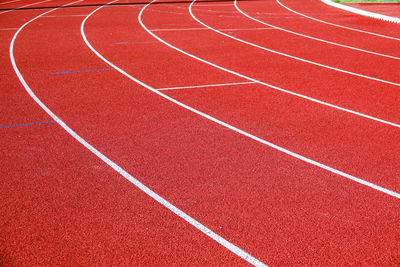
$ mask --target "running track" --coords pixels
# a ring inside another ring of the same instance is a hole
[[[399,25],[347,13],[325,5],[318,0],[240,1],[126,5],[126,0],[103,7],[104,2],[87,0],[79,1],[52,0],[44,2],[21,0],[4,2],[0,7],[1,44],[1,115],[0,133],[1,159],[0,265],[139,265],[154,266],[177,265],[209,265],[245,266],[250,263],[273,265],[378,265],[395,266],[400,263],[400,138],[400,43]],[[38,7],[55,7],[69,4],[74,7],[55,9]]]

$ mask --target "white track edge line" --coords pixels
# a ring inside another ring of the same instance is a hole
[[[195,109],[172,98],[160,92],[148,85],[138,80],[106,59],[89,44],[81,27],[81,31],[85,42],[94,53],[106,63],[133,81],[139,84],[153,92],[170,101],[207,119],[256,141],[271,147],[293,157],[341,176],[353,181],[384,193],[394,197],[400,199],[400,194],[351,175],[305,157],[269,142],[244,131]],[[141,19],[142,14],[146,7],[150,5],[152,2],[142,8],[138,16],[138,20],[144,30],[156,39],[173,49],[205,63],[208,62],[188,53],[168,43],[150,31],[143,23]],[[207,63],[211,65],[215,65],[212,63]],[[232,71],[226,70],[230,73]]]
[[[362,30],[341,25],[329,22],[312,17],[299,12],[289,8],[281,3],[280,0],[276,0],[277,3],[286,9],[294,13],[312,20],[317,21],[321,23],[327,24],[332,26],[339,27],[345,29],[363,33],[380,37],[394,40],[399,41],[400,41],[400,38],[398,38],[381,34],[376,33]]]
[[[22,26],[19,29],[15,34],[10,44],[10,57],[13,68],[23,86],[28,93],[39,106],[51,117],[66,131],[76,140],[113,169],[149,196],[181,218],[232,252],[255,266],[268,266],[263,263],[235,245],[226,240],[203,225],[173,205],[140,182],[115,163],[108,158],[95,148],[88,143],[68,126],[49,109],[33,92],[24,79],[17,66],[13,55],[14,43],[20,31],[27,25],[43,15],[58,9],[56,8],[42,14],[27,22]],[[87,19],[96,11],[105,6],[101,6],[88,15],[83,21],[81,25],[81,32],[83,35],[85,42],[87,42],[85,35],[84,37],[83,26]],[[69,4],[83,1],[81,0]],[[90,47],[91,47],[89,43],[85,43]]]
[[[342,4],[333,2],[329,0],[319,0],[326,4],[330,6],[334,7],[353,13],[360,15],[369,17],[386,21],[396,23],[400,23],[400,18],[390,16],[377,13],[360,9],[354,7],[343,5]]]
[[[170,90],[185,89],[198,88],[215,87],[223,86],[240,85],[249,84],[253,84],[256,82],[238,82],[236,83],[232,83],[214,84],[201,85],[193,86],[186,86],[174,87],[162,88],[154,89],[158,91],[166,90]]]
[[[314,40],[341,47],[358,51],[366,53],[375,55],[389,58],[393,59],[400,60],[400,57],[393,56],[385,54],[367,50],[347,45],[334,42],[303,34],[296,32],[270,24],[253,17],[241,10],[237,4],[237,0],[234,0],[234,5],[237,10],[245,16],[255,21],[264,25],[269,26],[282,31],[295,35]]]
[[[319,67],[324,68],[351,75],[363,78],[396,86],[400,88],[400,84],[393,82],[357,73],[341,69],[323,64],[312,61],[302,58],[274,50],[249,42],[233,36],[218,30],[208,25],[201,21],[193,14],[192,10],[192,6],[195,1],[193,1],[189,8],[189,11],[191,15],[198,23],[211,30],[217,33],[237,41],[254,47],[262,50],[282,56],[286,57],[306,63],[318,66]]]

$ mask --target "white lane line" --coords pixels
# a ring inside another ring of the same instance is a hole
[[[286,93],[317,103],[333,108],[353,114],[359,116],[392,126],[400,128],[400,124],[399,124],[368,115],[349,109],[345,108],[335,105],[313,98],[297,93],[263,82],[231,70],[230,70],[200,58],[182,50],[171,45],[166,42],[163,42],[172,48],[188,56],[207,64],[219,69],[235,75],[246,79],[280,91]],[[191,8],[192,10],[193,1],[189,7],[189,11],[194,19],[198,21],[201,24],[203,24],[194,17]],[[159,38],[154,35],[154,36],[157,40]],[[220,34],[226,35],[224,32]]]
[[[0,3],[0,5],[2,5],[15,2],[22,1],[20,0],[15,0],[11,1]]]
[[[1,12],[0,13],[1,14],[2,14],[13,11],[20,10],[20,9],[34,5],[35,5],[46,2],[53,1],[51,0],[43,0],[45,1],[37,2],[33,3],[19,7],[8,10]]]
[[[349,30],[363,33],[380,37],[394,40],[399,41],[400,41],[400,38],[398,38],[381,34],[371,32],[358,29],[332,23],[315,18],[301,13],[294,10],[284,5],[278,0],[276,0],[277,3],[286,9],[294,13],[312,20],[316,21],[333,26],[343,28]]]
[[[382,20],[391,22],[396,23],[400,23],[400,18],[396,17],[389,16],[372,12],[345,5],[338,3],[333,2],[330,0],[319,0],[326,4],[343,10],[354,13],[360,15],[369,17]]]
[[[1,31],[16,30],[18,30],[18,28],[0,28]]]
[[[13,68],[24,88],[37,104],[65,130],[75,139],[109,166],[144,192],[156,201],[202,232],[209,237],[216,241],[223,246],[248,262],[256,266],[266,266],[266,265],[238,247],[226,240],[203,225],[179,209],[147,187],[131,175],[92,146],[76,133],[50,110],[34,93],[24,79],[16,64],[14,56],[14,46],[16,38],[23,28],[24,28],[30,23],[44,15],[58,9],[56,8],[42,14],[27,22],[17,30],[10,44],[10,57]],[[98,10],[104,6],[104,5],[97,8],[82,21],[81,28],[81,33],[86,43],[92,51],[95,51],[88,42],[84,33],[84,25],[88,18]],[[83,1],[80,0],[69,4],[71,4]],[[158,91],[153,89],[154,93]],[[118,1],[116,0],[110,3]]]
[[[305,157],[281,147],[248,133],[229,124],[221,121],[209,115],[197,110],[178,101],[160,92],[145,84],[128,74],[126,72],[119,68],[103,57],[96,51],[95,53],[108,64],[132,80],[176,104],[193,112],[218,124],[223,126],[236,132],[275,149],[298,159],[331,172],[339,175],[348,179],[369,187],[387,194],[400,199],[400,194],[354,176],[348,174],[313,160]],[[141,17],[143,12],[152,2],[142,8],[139,14],[138,19],[143,29],[147,31],[152,36],[169,47],[173,49],[200,61],[216,67],[222,69],[222,68],[212,63],[206,61],[197,57],[174,46],[157,36],[146,27],[142,21]],[[234,75],[235,72],[224,69]],[[246,78],[243,74],[239,76]],[[258,81],[251,79],[250,80],[258,82]]]
[[[150,30],[154,32],[161,31],[180,31],[197,30],[208,30],[208,28],[204,27],[199,27],[195,28],[176,28],[156,29],[152,29]],[[258,30],[272,30],[275,28],[268,27],[270,28],[264,27],[260,27],[262,28],[244,28],[226,29],[218,29],[221,31],[233,31]]]
[[[343,172],[295,153],[264,140],[224,122],[184,104],[160,92],[130,75],[112,63],[101,55],[98,51],[94,49],[88,41],[84,32],[84,26],[87,19],[98,10],[104,6],[102,6],[92,12],[81,24],[81,34],[88,47],[101,59],[106,63],[133,81],[139,84],[153,92],[176,104],[201,116],[238,133],[289,155],[308,163],[366,186],[382,192],[389,195],[400,199],[400,194]],[[266,265],[246,252],[231,243],[199,223],[189,216],[178,209],[145,186],[125,172],[121,174],[137,186],[176,214],[219,243],[235,254],[252,264],[256,266],[266,266]],[[176,50],[188,55],[189,54],[173,46],[160,38],[149,30],[143,23],[141,17],[144,11],[152,2],[142,8],[138,16],[138,19],[143,29],[159,41]],[[190,57],[196,58],[194,55]],[[96,149],[96,153],[99,153]]]
[[[381,123],[400,128],[400,124],[395,123],[372,116],[365,114],[349,109],[345,108],[326,102],[304,95],[287,90],[267,83],[261,81],[239,73],[225,68],[216,64],[210,62],[180,49],[170,44],[163,40],[153,33],[151,33],[152,36],[165,44],[171,48],[186,55],[199,61],[224,71],[245,79],[265,86],[285,93],[305,99],[323,105],[352,114],[358,116],[365,118]],[[146,28],[145,28],[147,32],[147,29],[150,33],[152,31]]]
[[[330,66],[312,61],[308,60],[281,52],[264,47],[244,40],[238,38],[228,34],[220,31],[208,25],[201,21],[194,15],[192,11],[192,7],[195,1],[193,1],[189,7],[189,11],[192,18],[196,20],[200,24],[209,29],[215,32],[237,41],[254,47],[259,49],[279,55],[310,64],[320,67],[351,75],[363,78],[380,82],[400,87],[400,84],[393,82],[373,77],[353,72]]]
[[[400,58],[398,57],[393,56],[380,53],[367,50],[350,46],[333,42],[326,40],[314,37],[296,32],[283,28],[270,24],[255,18],[246,13],[239,8],[237,4],[237,0],[234,0],[234,4],[236,9],[245,16],[255,21],[267,26],[292,34],[306,38],[322,42],[333,45],[350,49],[362,52],[380,56],[398,60],[400,60]]]
[[[150,33],[153,37],[162,42],[171,48],[192,58],[221,70],[232,74],[245,79],[265,86],[285,93],[305,99],[323,105],[349,113],[358,116],[372,120],[378,122],[399,128],[400,128],[400,124],[395,123],[372,116],[368,115],[349,109],[345,108],[326,102],[304,95],[297,93],[275,86],[261,81],[239,73],[225,68],[216,64],[210,62],[180,49],[170,44],[163,40],[153,33]],[[152,32],[145,27],[144,27],[146,31]]]
[[[199,88],[214,87],[227,86],[238,85],[253,84],[256,82],[239,82],[235,83],[231,83],[215,84],[202,85],[194,86],[188,86],[174,87],[164,88],[154,89],[158,91],[169,90],[188,89],[195,88]]]
[[[356,177],[333,168],[288,150],[251,134],[202,112],[180,102],[160,92],[130,75],[126,72],[115,65],[105,58],[97,51],[93,48],[87,40],[84,34],[83,25],[82,23],[81,32],[85,42],[94,53],[106,63],[133,81],[139,84],[153,92],[170,101],[205,118],[231,130],[247,137],[284,153],[305,162],[323,169],[363,185],[379,191],[394,197],[400,199],[400,194],[372,183]],[[152,2],[151,2],[142,8],[138,16],[138,20],[142,28],[157,40],[163,43],[167,46],[188,56],[221,69],[223,68],[199,58],[172,45],[159,37],[149,30],[143,23],[141,18],[144,11]],[[229,73],[235,74],[235,72],[225,69]],[[246,78],[245,76],[236,73],[236,75]],[[250,79],[258,83],[260,82]]]

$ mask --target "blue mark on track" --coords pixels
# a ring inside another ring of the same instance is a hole
[[[44,122],[27,123],[25,124],[12,125],[0,126],[0,128],[4,128],[15,127],[23,126],[38,125],[43,124],[54,123],[57,121],[46,121]]]
[[[55,75],[59,74],[63,74],[78,73],[86,72],[101,71],[110,70],[114,70],[114,68],[105,68],[103,69],[96,69],[84,70],[74,71],[70,70],[58,72],[53,73],[51,73]]]

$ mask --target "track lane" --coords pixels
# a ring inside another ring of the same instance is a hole
[[[285,57],[297,60],[302,62],[342,73],[344,75],[349,75],[393,85],[400,87],[396,81],[400,81],[400,77],[390,72],[383,72],[382,69],[388,69],[400,67],[400,61],[386,60],[378,56],[370,56],[357,52],[341,48],[332,49],[331,46],[318,42],[307,40],[284,33],[281,35],[275,30],[267,30],[259,32],[246,30],[231,32],[227,30],[222,31],[217,29],[229,28],[238,28],[242,27],[245,29],[249,28],[246,23],[243,27],[241,22],[234,18],[230,19],[225,18],[221,19],[212,19],[208,16],[202,17],[203,12],[198,15],[192,9],[194,2],[189,8],[192,17],[201,25],[213,31],[231,39],[264,51],[267,53],[273,53]],[[372,67],[371,62],[379,64],[380,68]],[[243,15],[237,13],[238,17]]]
[[[398,130],[362,122],[358,119],[333,111],[328,111],[323,108],[289,97],[285,97],[278,93],[271,92],[267,94],[263,88],[257,85],[249,85],[238,87],[224,87],[213,89],[174,91],[164,91],[167,95],[201,111],[255,135],[256,136],[304,156],[355,176],[398,192],[399,188],[397,180],[399,173],[398,156],[399,147],[396,140],[399,136]]]
[[[255,18],[255,16],[260,17],[260,12],[255,12],[258,14],[253,14],[253,16],[243,11],[238,5],[237,1],[235,0],[234,3],[235,8],[242,14],[250,19],[260,23],[267,26],[272,27],[278,30],[292,34],[296,36],[298,36],[309,39],[340,47],[349,49],[360,52],[384,57],[399,60],[399,57],[397,57],[372,51],[367,50],[352,46],[347,45],[340,43],[330,41],[312,36],[303,34],[298,32],[291,31],[285,28],[279,27],[279,26],[268,23],[264,20],[262,20]],[[291,16],[282,14],[282,15],[279,16],[283,19],[284,18],[292,17]]]
[[[264,53],[246,45],[239,44],[234,46],[237,41],[229,40],[225,37],[218,36],[218,34],[205,31],[174,31],[158,32],[157,30],[157,34],[169,42],[181,47],[185,50],[207,59],[215,63],[214,67],[222,66],[235,72],[237,76],[246,77],[246,79],[254,81],[265,81],[270,85],[278,85],[279,91],[283,88],[290,91],[287,93],[295,92],[301,94],[300,97],[311,96],[317,103],[316,99],[335,104],[343,107],[344,106],[362,113],[388,119],[388,112],[391,113],[389,120],[397,121],[395,109],[389,109],[386,107],[394,107],[397,105],[396,98],[391,97],[399,92],[397,88],[383,87],[374,84],[369,81],[353,80],[348,77],[334,75],[330,72],[288,59],[284,60],[281,56],[267,55]],[[194,38],[207,39],[208,52],[203,48],[197,48],[186,41]],[[228,55],[222,52],[232,48],[236,53]],[[181,23],[191,21],[181,14],[180,19]],[[250,54],[254,54],[254,59],[251,61],[245,59]],[[158,27],[152,25],[153,21],[148,21],[150,29]],[[380,106],[376,105],[377,97],[379,97]],[[307,73],[309,77],[305,80],[303,73]],[[328,88],[331,90],[321,90],[321,88]],[[288,64],[292,67],[287,69]],[[364,103],[371,103],[368,106]],[[268,65],[264,64],[268,61]],[[351,87],[347,86],[351,83]],[[285,79],[282,78],[284,74]]]
[[[172,111],[166,106],[162,106],[164,101],[154,103],[154,97],[145,98],[141,90],[131,88],[130,82],[125,85],[117,76],[109,76],[110,80],[114,80],[116,85],[106,84],[104,88],[116,88],[117,90],[105,90],[107,95],[101,95],[96,80],[102,77],[104,83],[104,74],[93,72],[90,80],[94,85],[83,93],[77,86],[69,86],[76,82],[76,78],[69,78],[69,84],[63,84],[59,91],[41,90],[44,97],[65,117],[72,122],[95,141],[99,143],[117,159],[138,172],[142,172],[149,182],[161,190],[172,195],[180,205],[192,207],[192,212],[197,213],[221,232],[227,233],[256,250],[266,258],[271,257],[271,262],[282,263],[287,263],[287,256],[297,255],[293,262],[302,263],[312,261],[326,263],[341,262],[334,258],[320,259],[318,254],[313,249],[317,248],[319,253],[329,251],[328,255],[335,255],[337,246],[342,254],[355,250],[357,241],[366,234],[374,232],[385,233],[392,230],[390,223],[371,226],[363,211],[355,220],[354,213],[323,206],[326,200],[313,200],[309,203],[302,203],[315,194],[310,189],[311,185],[307,185],[308,193],[290,196],[284,202],[293,205],[293,211],[282,211],[279,207],[273,208],[277,203],[282,203],[281,192],[287,192],[288,188],[282,185],[280,180],[275,176],[276,189],[281,188],[278,193],[264,189],[259,192],[253,188],[260,188],[260,180],[249,182],[254,175],[252,171],[254,162],[258,162],[257,166],[259,173],[267,173],[263,166],[271,156],[268,153],[261,157],[259,153],[255,153],[257,146],[253,147],[246,143],[234,149],[223,144],[232,142],[230,135],[219,137],[215,136],[215,128],[209,128],[209,123],[204,123],[200,120],[194,122],[191,113],[187,118],[180,113],[170,112],[165,116],[165,110]],[[337,234],[337,224],[332,220],[344,220],[352,218],[343,229],[343,235],[352,240],[343,245],[340,240],[328,247],[324,246],[324,238],[328,239]],[[126,143],[132,135],[139,139],[145,136],[154,140],[145,142],[146,149],[143,149],[138,160],[134,164],[128,155],[132,155],[132,151],[142,149],[137,147],[126,147]],[[252,216],[263,209],[255,206],[242,196],[255,196],[254,203],[260,204],[259,197],[267,195],[276,200],[271,202],[264,202],[262,207],[273,209],[272,215],[279,215],[275,218],[269,217],[271,214],[260,214],[256,224]],[[208,143],[197,139],[200,132],[206,140],[220,140],[225,151],[218,148],[213,149],[215,155],[221,158],[217,165],[211,165],[216,157],[210,158],[209,148],[205,148],[201,153],[202,157],[198,157],[200,147],[206,147]],[[376,242],[372,242],[373,246],[364,246],[364,254],[355,256],[361,258],[369,252],[387,245],[392,252],[394,240],[382,233]],[[312,238],[319,234],[309,232],[310,230],[300,233],[296,230],[299,224],[306,229],[316,222],[322,222],[331,233],[322,233],[318,241]],[[355,205],[362,210],[366,208],[364,204],[369,198],[362,199],[353,192],[346,192],[344,203],[347,207]],[[201,186],[193,191],[182,192],[174,181],[177,169],[181,175],[183,184],[181,188],[192,188],[196,184]],[[395,209],[397,203],[382,197],[374,194],[379,200],[374,204],[377,209],[393,205]],[[213,215],[220,214],[220,207],[230,213],[217,219],[198,211],[199,207],[204,210],[211,209],[215,210]],[[247,186],[238,190],[239,185],[237,178],[230,181],[220,181],[216,184],[215,177],[226,177],[228,173],[232,177],[238,176]],[[139,111],[132,112],[132,99],[141,99],[140,104],[150,102]],[[391,214],[390,208],[382,211],[380,219],[389,222],[397,218]],[[168,166],[173,170],[162,169],[163,178],[160,182],[160,169],[154,170],[150,169],[149,159],[159,166]],[[248,160],[244,173],[236,173],[229,171],[230,167],[234,170]],[[204,201],[209,194],[213,195],[218,202],[213,207],[209,207],[208,201]],[[298,240],[310,241],[310,247],[301,249],[298,244]],[[61,88],[77,88],[72,99],[68,100],[71,96]],[[151,124],[164,118],[165,123],[163,128]],[[64,91],[66,103],[62,103],[57,93]],[[141,128],[140,121],[148,125],[142,135],[139,132]],[[60,56],[66,51],[55,47],[53,51]],[[326,193],[336,196],[336,189],[330,188]],[[282,230],[279,220],[290,222]],[[381,261],[388,262],[395,253],[384,257]],[[217,193],[207,190],[210,186],[219,188]],[[116,137],[115,132],[127,132],[131,133]],[[171,166],[171,157],[176,158],[175,166]],[[180,150],[185,139],[185,154]],[[351,204],[346,202],[356,196],[356,201]],[[214,166],[220,168],[220,174],[215,173]],[[74,115],[69,115],[71,107],[75,108]],[[365,228],[359,228],[359,223],[369,225]],[[100,124],[103,131],[101,135],[97,130]],[[276,245],[271,250],[265,243]],[[188,133],[193,133],[188,137],[177,133]],[[231,150],[231,157],[227,157],[226,150]],[[115,114],[115,109],[125,107],[125,108]],[[271,162],[271,166],[278,166],[278,162]],[[301,187],[301,182],[297,181],[293,184]],[[113,141],[113,147],[109,146],[110,137]],[[356,228],[354,236],[348,233]],[[158,151],[166,151],[165,155],[160,155]],[[239,216],[241,220],[232,220],[235,216]],[[243,156],[237,159],[238,150]],[[126,114],[131,114],[131,118],[126,120]],[[32,76],[32,81],[40,85]],[[180,125],[187,120],[189,124]],[[46,53],[44,49],[37,53]],[[153,153],[148,153],[148,149],[152,149]],[[263,228],[257,228],[263,222]],[[197,165],[196,170],[189,170]],[[232,206],[239,208],[232,211]],[[241,224],[243,222],[252,222],[249,224]],[[52,68],[43,67],[46,71]],[[287,240],[282,243],[276,240]],[[324,213],[327,208],[331,212]],[[155,119],[149,121],[149,116]],[[120,125],[125,125],[123,131]],[[208,132],[208,138],[203,135]],[[376,219],[376,214],[370,214]],[[250,224],[254,229],[248,229]],[[83,119],[78,123],[77,118]],[[297,193],[305,190],[298,189]],[[120,101],[127,101],[123,105]],[[99,99],[92,98],[97,95]],[[84,125],[87,129],[80,128]],[[284,171],[279,167],[279,172]],[[227,188],[226,183],[231,184]],[[161,131],[162,137],[158,136]],[[235,161],[231,162],[233,157]]]
[[[0,6],[5,5],[11,3],[21,1],[19,0],[10,0],[12,1],[8,1],[6,2],[0,3]]]
[[[400,9],[398,3],[393,3],[387,2],[383,4],[379,3],[366,3],[368,4],[362,3],[348,3],[344,5],[352,7],[362,10],[379,14],[386,16],[389,16],[393,18],[400,18]]]
[[[361,162],[356,163],[352,161],[352,160],[354,156],[352,153],[356,153],[357,155],[357,152],[353,151],[351,151],[351,156],[349,155],[348,159],[343,159],[343,161],[348,163],[353,162],[348,166],[352,167],[357,166],[363,166],[364,164],[365,159],[361,160]],[[381,160],[382,158],[381,156],[377,156],[375,160],[377,161],[377,164],[372,164],[374,165],[373,169],[376,169],[372,172],[374,173],[378,176],[382,176],[382,172],[381,174],[380,171],[376,172],[377,171],[375,170],[381,169],[379,167],[382,162]],[[332,134],[330,138],[326,135],[318,137],[315,137],[316,140],[320,140],[325,138],[328,140],[336,139],[338,135],[343,136],[337,132],[333,132],[333,136]],[[384,178],[384,180],[389,181],[390,186],[392,186],[397,183],[394,179],[389,177],[395,177],[399,174],[394,173],[397,171],[395,171],[388,177]],[[395,142],[394,144],[389,144],[388,149],[381,147],[381,149],[377,149],[377,148],[370,150],[373,151],[379,150],[381,151],[385,151],[390,150],[394,147],[396,147],[396,146]],[[330,162],[331,162],[332,158],[330,158],[330,153],[322,155],[324,156],[321,157]],[[305,126],[308,123],[304,123],[303,118],[302,117],[299,121],[301,122],[299,126],[298,124],[297,127],[301,128]],[[388,139],[390,139],[394,138],[395,141],[398,135],[396,131],[392,131],[393,137],[389,137]],[[398,160],[394,160],[392,164],[393,168],[393,170],[396,170],[396,166],[398,166],[397,161]],[[367,145],[368,144],[372,141],[368,138],[370,137],[367,133],[365,141]],[[312,158],[314,157],[313,153],[309,154],[310,153],[302,151],[300,154],[305,153],[310,157]],[[345,127],[341,126],[337,126],[329,125],[334,129],[338,129],[336,128],[342,129]],[[320,146],[321,147],[326,147],[326,144],[320,144],[314,151],[318,151]],[[365,155],[363,154],[369,155],[372,153],[370,152],[363,151],[358,154]],[[369,178],[371,174],[370,170],[365,172],[363,172],[363,174],[368,176]],[[263,113],[258,113],[258,116],[252,116],[257,119],[263,116]],[[357,121],[354,123],[350,123],[350,125],[357,125],[360,123]],[[263,136],[263,133],[261,133],[257,132],[256,136]],[[377,139],[379,144],[381,142],[379,141],[381,137],[379,134]],[[320,121],[316,121],[316,125],[321,125]],[[296,110],[297,111],[292,114],[297,114],[295,113],[301,114],[300,112]],[[342,140],[340,140],[337,144],[341,145]],[[386,158],[386,154],[384,152],[382,156]],[[333,164],[335,167],[337,163],[335,160]],[[307,122],[313,120],[308,119],[304,120]],[[359,126],[356,127],[358,128],[354,130],[357,132],[359,132],[358,130]],[[310,135],[313,135],[309,133],[307,135],[308,139]],[[352,147],[355,145],[350,145],[347,147]],[[209,109],[206,113],[210,114]],[[287,132],[291,132],[294,130],[292,129]],[[342,153],[342,149],[339,150],[339,155],[341,151]],[[365,132],[369,132],[369,130],[364,130]],[[338,169],[347,169],[342,167]],[[354,140],[353,136],[350,140]],[[359,139],[355,138],[355,140],[359,141]],[[285,121],[285,118],[280,120]],[[324,131],[318,130],[322,133]],[[341,156],[338,156],[337,158],[341,158]],[[238,127],[242,129],[244,129],[242,127]],[[277,141],[277,142],[281,142],[281,140]],[[377,178],[371,178],[374,180]],[[214,113],[212,112],[211,112],[212,115]],[[247,128],[245,127],[244,127],[245,130]],[[312,129],[315,131],[315,128]],[[215,106],[218,107],[218,106],[219,105]],[[329,118],[328,121],[330,121]],[[372,130],[375,131],[375,130],[376,129]],[[204,102],[207,103],[209,102]],[[332,157],[335,158],[336,158],[336,157]],[[353,169],[355,168],[350,168]]]
[[[96,43],[96,46],[102,46],[100,45],[105,43],[106,42],[98,40]],[[186,160],[184,161],[187,161],[189,157],[187,155],[183,155],[181,156],[185,156],[181,158]],[[108,54],[106,55],[111,57],[109,58],[118,58],[118,57],[111,55],[113,54]],[[118,14],[120,15],[118,16],[122,16],[122,10],[119,10]],[[111,12],[111,10],[106,10],[110,17]],[[168,141],[171,142],[172,137],[167,137]],[[95,14],[97,15],[96,17],[97,19],[102,20],[99,18],[97,18],[98,14],[100,14],[100,12]],[[101,14],[106,12],[105,10],[106,9],[102,10]],[[105,45],[101,50],[103,53],[103,49],[106,49]],[[169,145],[168,147],[168,151],[170,151],[171,147]],[[249,158],[247,157],[243,157],[239,156],[238,158]],[[274,166],[274,164],[270,165],[268,163],[268,166]],[[158,185],[162,188],[166,186]],[[178,162],[182,162],[182,160],[177,160]],[[195,188],[192,186],[190,187],[194,190]],[[258,214],[256,216],[260,213],[255,212],[254,214]],[[93,20],[89,20],[89,24],[90,26],[90,22]],[[115,25],[114,27],[110,27],[111,29],[115,28]],[[131,13],[127,13],[130,15],[131,17]],[[89,34],[89,40],[91,39]],[[198,123],[195,123],[195,125],[198,125]],[[194,142],[195,139],[194,138],[192,142]],[[191,164],[186,165],[189,166],[191,166]],[[180,170],[183,167],[179,167]],[[204,177],[202,174],[200,177]],[[250,182],[246,180],[246,183]],[[188,192],[189,195],[192,192]],[[274,257],[275,260],[278,258]],[[230,191],[231,193],[235,191]],[[242,205],[238,205],[236,206],[240,206]],[[94,29],[91,30],[95,31]],[[301,259],[300,261],[297,262],[301,262]],[[112,37],[114,35],[113,33]],[[118,59],[121,60],[121,58]],[[184,113],[185,112],[181,113],[184,114]],[[181,138],[181,136],[178,137]],[[226,169],[229,170],[229,168]],[[185,174],[188,175],[188,173]],[[183,182],[183,181],[184,180],[180,181]],[[193,181],[190,182],[193,183]],[[217,210],[216,213],[218,213]],[[219,139],[218,137],[217,140]],[[175,169],[177,168],[172,168]],[[220,176],[215,176],[218,177]],[[109,11],[110,13],[108,13]],[[94,34],[93,32],[92,34]],[[109,36],[111,36],[110,34]],[[111,49],[110,52],[111,53]],[[181,140],[183,140],[182,138]],[[157,186],[156,184],[155,186]],[[242,192],[244,192],[243,190]],[[250,193],[249,195],[251,195]],[[260,216],[262,216],[261,214]],[[262,230],[261,232],[263,232]],[[174,125],[175,127],[175,124]],[[186,142],[185,143],[186,145]],[[254,221],[253,222],[254,224]],[[254,240],[253,241],[254,243]]]
[[[385,21],[396,23],[400,23],[400,18],[395,17],[377,13],[373,12],[371,12],[357,8],[352,7],[345,5],[336,4],[326,0],[320,0],[326,4],[327,4],[336,8],[342,9],[349,12],[368,17]],[[399,14],[400,12],[396,12]],[[374,4],[372,3],[371,3],[369,4]]]
[[[191,262],[202,265],[218,265],[230,263],[240,266],[244,263],[213,241],[204,236],[199,236],[197,231],[149,198],[139,190],[133,189],[132,185],[90,153],[83,151],[81,145],[74,141],[59,127],[52,125],[41,127],[14,127],[1,132],[2,159],[2,173],[9,178],[1,181],[1,191],[5,193],[1,214],[14,214],[3,218],[1,226],[2,237],[1,244],[2,264],[55,265],[63,264],[82,265],[115,264],[147,264],[151,262],[155,264],[164,265],[171,263],[180,264]],[[54,47],[50,37],[57,35],[66,62],[70,63],[70,54],[65,54],[69,43],[74,54],[82,49],[82,44],[72,39],[66,43],[65,35],[80,37],[79,32],[72,26],[81,24],[80,18],[60,16],[53,19],[50,24],[47,18],[43,18],[35,25],[31,25],[23,32],[28,40],[17,39],[22,52],[27,45],[38,48],[36,57],[31,53],[29,58],[54,57],[51,52],[39,48],[44,44]],[[27,72],[38,82],[38,87],[43,88],[47,83],[42,80],[38,81],[39,67],[37,73],[26,67]],[[48,84],[53,90],[57,87],[67,91],[72,89],[52,80]],[[53,13],[59,15],[69,14],[66,8]],[[31,65],[21,56],[19,60],[23,66]],[[57,61],[52,61],[53,67],[61,63]],[[47,68],[41,69],[48,78]],[[36,107],[36,113],[44,113]],[[91,62],[86,62],[78,61],[84,65]],[[42,63],[38,60],[33,65]],[[80,58],[85,54],[81,51]],[[55,92],[60,97],[60,91]],[[5,152],[15,152],[10,155]]]
[[[0,31],[0,35],[3,41],[0,44],[0,57],[3,67],[0,72],[1,77],[0,82],[1,93],[0,96],[0,112],[2,115],[0,119],[0,126],[13,125],[17,125],[27,123],[39,122],[48,120],[48,116],[43,112],[38,110],[36,104],[32,103],[31,99],[23,89],[13,71],[12,66],[9,60],[9,52],[8,54],[9,45],[14,34],[18,28],[26,22],[43,12],[39,10],[33,10],[25,12],[18,12],[14,11],[3,15],[1,15],[0,28],[7,28],[11,30]],[[69,3],[70,1],[58,1],[47,2],[52,5],[61,5]],[[26,2],[16,2],[16,4],[22,5],[26,5]]]
[[[249,2],[245,3],[239,2],[238,7],[248,14],[258,19],[269,23],[292,31],[311,36],[342,44],[377,52],[399,57],[399,54],[396,48],[400,39],[394,40],[389,39],[364,33],[357,32],[325,24],[303,17],[284,8],[275,1],[271,1],[262,5],[258,2]],[[325,10],[325,16],[330,16],[334,14],[326,12]],[[393,23],[390,27],[396,27]],[[379,46],[373,45],[379,42]]]
[[[3,159],[1,163],[2,174],[8,178],[0,181],[2,207],[0,214],[1,222],[0,229],[2,236],[0,243],[2,257],[1,262],[5,265],[29,265],[33,266],[48,265],[97,265],[101,264],[118,265],[131,264],[146,265],[150,263],[160,265],[178,264],[183,265],[188,262],[205,265],[234,264],[238,266],[246,266],[238,258],[229,253],[215,242],[200,235],[185,222],[177,219],[174,215],[153,201],[108,167],[100,160],[89,152],[82,151],[82,146],[73,140],[58,125],[50,125],[10,129],[0,133],[2,147],[14,153],[7,153],[2,149],[0,154]]]
[[[35,8],[42,7],[46,7],[49,5],[45,3],[47,3],[53,0],[44,0],[42,1],[38,1],[40,2],[34,1],[30,2],[21,6],[19,4],[17,7],[13,8],[7,8],[1,7],[0,15],[15,11],[25,11],[24,8],[28,9],[32,7]]]
[[[379,36],[385,39],[394,39],[398,40],[400,38],[398,30],[393,27],[393,23],[380,20],[359,15],[328,6],[319,0],[310,0],[300,5],[292,0],[287,1],[285,0],[274,0],[279,4],[294,13],[298,15],[313,21],[338,28],[345,29],[353,33],[357,32],[373,36]],[[333,14],[330,16],[326,16],[326,14]]]
[[[23,24],[30,19],[42,13],[43,11],[33,9],[31,10],[21,11],[17,9],[22,8],[25,6],[38,7],[45,5],[57,5],[55,6],[62,5],[69,2],[65,1],[55,0],[46,0],[45,2],[39,1],[25,1],[21,2],[19,1],[12,4],[16,6],[9,7],[6,5],[0,5],[0,9],[8,9],[6,10],[0,11],[0,34],[4,36],[9,36],[10,32],[12,36],[15,31]],[[5,42],[5,45],[9,43],[10,42]]]
[[[27,0],[22,0],[24,1],[18,0],[20,1],[9,1],[2,3],[0,3],[0,9],[2,9],[1,13],[3,11],[6,9],[17,9],[28,5],[29,6],[41,1]],[[40,3],[39,4],[40,6]]]
[[[316,163],[311,160],[302,158],[300,155],[295,155],[291,152],[286,151],[285,153],[289,154],[299,159],[307,161],[309,163],[314,164],[320,167],[319,163]],[[236,129],[233,127],[229,125],[224,124],[224,123],[213,118],[208,118],[211,120],[219,124],[229,128],[240,133],[241,133],[241,130]],[[245,135],[264,144],[274,147],[274,145],[259,139],[258,137],[252,136],[251,135],[247,133],[242,133]],[[110,63],[105,59],[97,52],[93,50],[95,53],[111,66],[111,67],[118,68],[118,67]],[[168,98],[158,92],[154,91],[155,90],[151,88],[146,85],[143,85],[152,91],[166,98]],[[137,81],[132,77],[127,74],[123,71],[119,69],[117,70],[127,76],[134,81]],[[202,113],[195,110],[191,110],[194,112],[202,116],[206,117],[208,116]],[[177,104],[185,108],[190,110],[192,108],[183,105],[178,102],[174,102]],[[324,168],[327,170],[331,169],[330,168],[326,166],[322,168]],[[285,151],[285,149],[279,148],[277,148],[283,152]],[[354,178],[350,178],[347,174],[343,174],[348,178],[352,179]],[[163,41],[166,44],[163,40],[157,37],[159,41]],[[173,102],[175,101],[172,99],[167,99],[169,100]],[[172,46],[168,45],[172,48],[177,49]],[[388,178],[389,181],[392,178]],[[333,172],[340,173],[336,171],[335,171]]]

